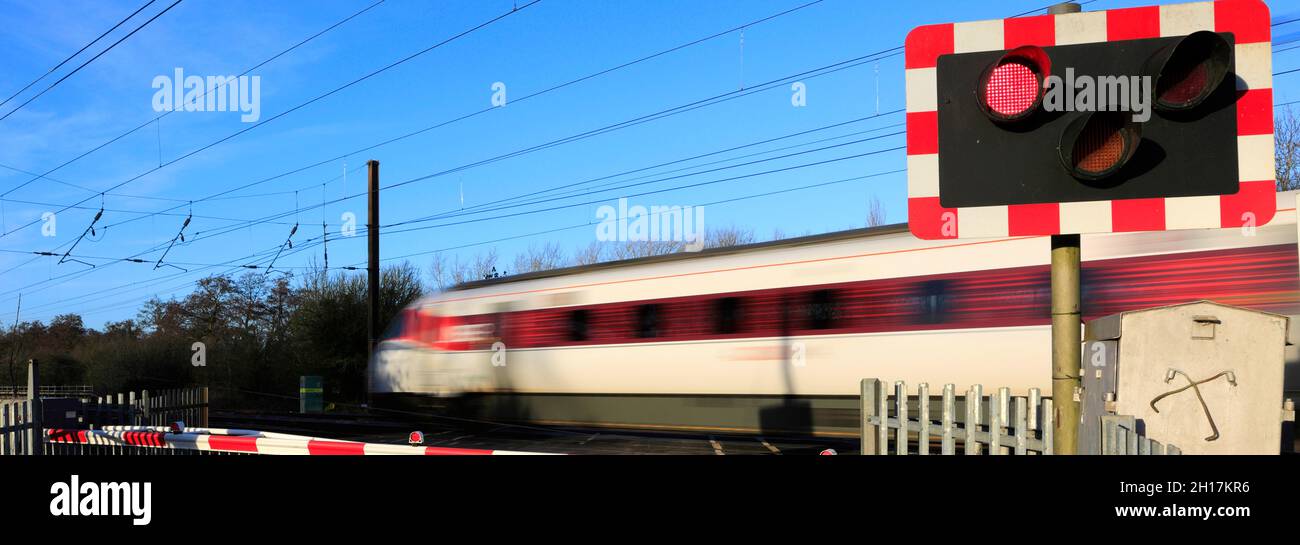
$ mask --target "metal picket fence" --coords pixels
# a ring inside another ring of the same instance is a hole
[[[112,454],[145,453],[140,449],[128,446],[119,446],[51,444],[45,440],[46,429],[100,429],[111,426],[165,426],[178,421],[184,422],[187,427],[208,427],[209,391],[202,387],[121,393],[105,396],[84,395],[82,388],[40,387],[39,368],[35,360],[28,364],[28,399],[0,401],[0,455],[79,454]],[[61,391],[78,395],[65,397],[52,397],[46,394]],[[173,454],[181,451],[159,451]],[[30,391],[41,394],[33,396]]]
[[[25,400],[20,401],[0,401],[0,455],[21,455],[31,453],[33,445],[40,444],[44,432],[38,418],[32,402]]]
[[[1136,418],[1128,415],[1107,415],[1101,417],[1102,432],[1101,441],[1101,455],[1176,455],[1181,454],[1181,450],[1173,445],[1164,445],[1141,434],[1138,428]]]
[[[919,384],[913,398],[903,381],[895,382],[890,393],[885,383],[877,379],[863,379],[861,383],[861,453],[865,455],[908,454],[929,455],[938,441],[938,455],[957,455],[959,442],[962,453],[968,455],[988,454],[1053,455],[1054,412],[1051,398],[1043,398],[1039,389],[1030,389],[1027,396],[1011,396],[1009,388],[1003,387],[985,396],[982,385],[972,385],[959,399],[952,384],[945,384],[938,399],[939,410],[938,419],[931,411],[934,400],[926,383]],[[1103,440],[1103,454],[1181,454],[1173,445],[1167,447],[1140,435],[1133,416],[1103,417],[1103,425],[1109,441]]]

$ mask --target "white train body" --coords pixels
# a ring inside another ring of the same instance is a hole
[[[695,398],[847,398],[856,395],[860,378],[871,377],[914,383],[1007,386],[1018,394],[1035,387],[1049,393],[1050,346],[1047,282],[1049,237],[922,242],[899,225],[724,249],[565,269],[474,283],[423,300],[407,310],[372,359],[372,390],[375,394],[549,396]],[[1281,193],[1275,220],[1254,230],[1209,230],[1084,235],[1084,318],[1200,298],[1291,315],[1300,313],[1296,259],[1295,193]],[[1296,354],[1289,348],[1287,390],[1297,390]],[[555,420],[581,421],[582,415]]]

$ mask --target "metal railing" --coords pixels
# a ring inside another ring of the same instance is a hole
[[[1054,412],[1051,398],[1043,397],[1038,389],[1030,389],[1027,396],[1011,396],[1009,388],[1001,387],[985,396],[982,385],[973,385],[961,396],[956,396],[954,384],[945,384],[938,399],[933,399],[927,383],[919,384],[913,398],[903,381],[894,382],[892,394],[879,379],[863,379],[861,383],[861,453],[865,455],[906,454],[930,455],[936,440],[940,455],[957,454],[959,444],[962,453],[968,455],[1036,454],[1053,455]],[[1181,454],[1181,450],[1171,445],[1165,446],[1140,434],[1133,416],[1103,417],[1103,454]],[[936,403],[939,407],[938,417],[930,411]]]
[[[34,451],[33,446],[41,443],[44,434],[39,421],[35,414],[36,409],[30,401],[0,401],[0,455],[23,455]]]
[[[46,439],[51,428],[90,432],[112,426],[164,426],[177,421],[185,422],[187,426],[207,427],[208,421],[208,389],[200,387],[167,390],[152,393],[147,390],[106,396],[80,395],[91,387],[44,387],[40,385],[39,367],[35,361],[30,361],[28,367],[28,387],[22,389],[27,399],[0,401],[0,455],[37,455],[47,453],[72,454],[135,452],[130,445],[101,444],[71,447],[51,445]],[[55,396],[55,392],[76,395]]]
[[[46,386],[44,385],[39,387],[40,398],[86,398],[94,396],[94,390],[92,385],[54,385]],[[0,387],[0,398],[21,399],[25,399],[29,396],[27,387]]]
[[[946,455],[956,454],[959,441],[964,454],[1052,454],[1053,411],[1051,399],[1044,399],[1037,389],[1030,390],[1028,398],[1014,397],[1014,413],[1009,412],[1011,398],[1008,388],[1000,388],[996,395],[990,394],[986,405],[981,385],[973,385],[959,400],[953,384],[946,384],[941,391],[938,420],[930,411],[932,399],[927,383],[918,384],[915,418],[911,417],[912,403],[905,382],[895,382],[892,396],[886,391],[884,383],[877,379],[864,379],[861,384],[862,433],[861,438],[861,454],[930,454],[933,440],[939,440],[939,454]],[[911,448],[911,438],[915,433],[916,449]]]

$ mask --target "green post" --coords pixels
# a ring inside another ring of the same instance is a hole
[[[300,413],[318,413],[322,412],[323,406],[323,384],[322,377],[318,376],[301,376],[299,393],[300,403]]]

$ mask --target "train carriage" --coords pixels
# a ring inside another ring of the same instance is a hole
[[[924,242],[912,236],[903,224],[547,271],[468,283],[420,301],[403,311],[371,359],[371,390],[380,400],[432,404],[457,414],[492,419],[571,425],[785,434],[857,434],[858,382],[865,377],[955,385],[960,392],[971,384],[1007,386],[1020,395],[1032,387],[1050,391],[1049,236]],[[1084,320],[1122,311],[1202,299],[1293,316],[1300,313],[1295,192],[1278,193],[1278,214],[1270,225],[1252,229],[1119,233],[1083,236],[1082,293]],[[1300,389],[1296,349],[1287,348],[1287,391]]]

